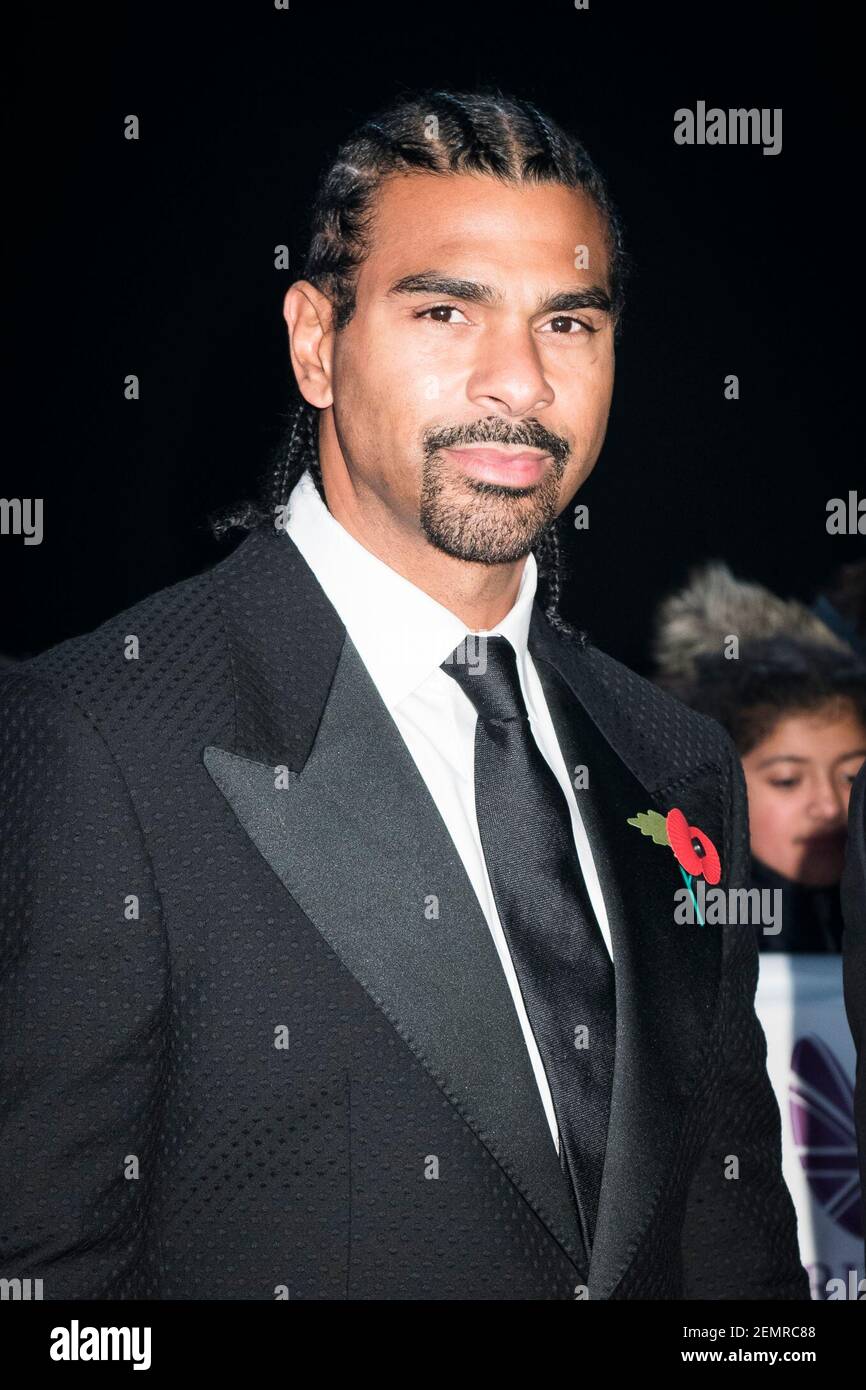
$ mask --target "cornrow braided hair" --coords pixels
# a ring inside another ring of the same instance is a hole
[[[629,267],[621,221],[603,179],[582,145],[530,102],[488,88],[466,93],[430,89],[399,101],[367,120],[343,142],[320,180],[311,211],[309,242],[301,274],[331,302],[334,332],[341,332],[353,318],[358,272],[368,252],[377,194],[387,176],[412,171],[443,174],[471,172],[515,184],[553,182],[584,191],[603,217],[607,237],[609,290],[616,333],[619,329]],[[318,452],[317,410],[301,399],[272,461],[258,502],[244,502],[211,519],[212,530],[218,537],[233,529],[247,530],[272,521],[302,474],[308,469],[325,502]],[[562,566],[560,537],[554,521],[535,546],[540,601],[549,623],[556,631],[583,646],[589,638],[561,617]]]

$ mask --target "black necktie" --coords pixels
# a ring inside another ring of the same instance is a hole
[[[529,1020],[543,1062],[556,1113],[563,1165],[572,1183],[589,1254],[594,1236],[608,1126],[615,1046],[615,1003],[614,970],[591,904],[576,851],[567,801],[557,780],[535,742],[519,683],[515,651],[505,637],[466,638],[441,668],[460,685],[478,712],[474,744],[476,809],[483,852],[500,920],[507,940]]]

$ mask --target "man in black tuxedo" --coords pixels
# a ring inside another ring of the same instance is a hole
[[[844,992],[847,1017],[856,1048],[855,1113],[862,1193],[866,1194],[866,762],[853,783],[849,806],[848,834],[845,866],[841,883],[842,910],[845,924],[842,941]]]
[[[780,1122],[753,1003],[758,961],[752,926],[677,924],[677,891],[703,877],[728,889],[748,882],[748,829],[743,774],[727,735],[599,650],[560,617],[556,522],[594,466],[606,432],[624,265],[620,223],[587,153],[534,107],[493,94],[428,93],[383,112],[344,145],[320,185],[305,276],[285,296],[291,360],[303,401],[283,460],[248,535],[228,559],[14,670],[2,683],[6,1031],[1,1275],[43,1278],[45,1298],[557,1299],[808,1298],[790,1197],[780,1174]]]

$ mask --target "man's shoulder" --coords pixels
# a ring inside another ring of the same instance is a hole
[[[576,677],[590,704],[590,713],[603,714],[605,732],[621,753],[626,750],[647,786],[661,787],[701,771],[727,770],[736,754],[730,734],[715,720],[687,706],[671,692],[638,673],[588,639],[582,645],[559,638],[564,662]]]
[[[214,575],[233,560],[230,555],[197,573],[154,591],[85,632],[63,640],[36,655],[4,667],[0,675],[0,697],[56,717],[62,709],[85,716],[102,727],[127,719],[134,721],[137,713],[148,709],[151,720],[158,720],[172,702],[197,684],[203,688],[226,666],[226,652]]]

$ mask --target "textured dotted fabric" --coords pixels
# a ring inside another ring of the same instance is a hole
[[[314,623],[289,651],[277,622],[265,664],[244,641],[280,607],[260,554],[276,541],[253,536],[211,571],[156,594],[99,627],[5,673],[0,683],[0,996],[2,1035],[0,1106],[0,1278],[43,1278],[45,1298],[275,1299],[572,1299],[581,1271],[353,975],[346,969],[255,848],[201,762],[205,745],[232,745],[242,709],[254,710],[263,743],[273,725],[270,686],[298,689],[299,663],[322,660]],[[731,928],[710,1058],[678,1141],[677,1159],[612,1298],[807,1297],[807,1283],[797,1257],[793,1210],[780,1176],[779,1114],[764,1069],[765,1043],[752,1006],[758,959],[753,934]],[[586,655],[606,688],[647,785],[660,786],[706,761],[733,766],[727,735],[591,646]],[[719,1174],[733,1134],[749,1180],[726,1184]],[[748,848],[741,800],[735,856],[744,867]],[[130,636],[138,639],[138,660],[124,658]],[[288,1049],[273,1044],[279,1028],[288,1029]],[[743,797],[741,774],[733,773],[732,794]],[[424,1176],[433,1155],[440,1178]]]

